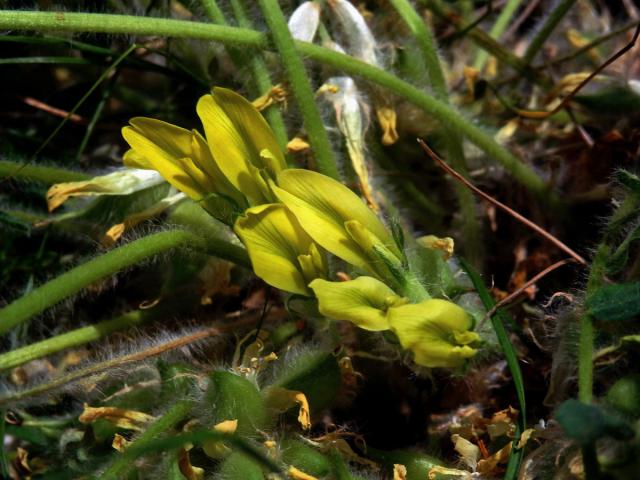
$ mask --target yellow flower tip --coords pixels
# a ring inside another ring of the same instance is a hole
[[[478,351],[469,344],[480,342],[479,334],[469,331],[472,326],[472,320],[465,310],[452,302],[440,299],[430,299],[417,304],[408,304],[389,308],[388,315],[391,330],[395,332],[404,348],[411,351],[414,355],[414,360],[416,364],[431,368],[440,367],[452,368],[462,365],[466,359],[473,357]]]
[[[447,260],[453,255],[455,246],[454,241],[451,237],[445,237],[441,238],[433,235],[426,235],[428,236],[423,236],[416,239],[417,243],[422,246],[429,249],[434,250],[442,250],[444,259]]]

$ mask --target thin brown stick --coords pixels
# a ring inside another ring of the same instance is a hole
[[[569,255],[577,262],[586,266],[587,262],[584,258],[574,251],[560,240],[544,229],[509,207],[490,196],[475,186],[442,160],[422,139],[418,138],[417,141],[430,158],[431,158],[444,170],[465,186],[484,199],[504,211],[553,244]]]
[[[85,125],[88,124],[88,120],[77,114],[68,112],[68,111],[54,107],[48,104],[36,99],[32,97],[24,97],[23,100],[26,104],[35,108],[46,112],[54,116],[62,118],[68,118],[69,121]]]
[[[625,46],[609,58],[589,75],[566,96],[563,99],[555,108],[550,111],[532,111],[519,109],[514,107],[513,109],[517,114],[526,118],[539,119],[544,119],[562,110],[580,90],[586,86],[592,79],[617,60],[634,47],[638,38],[640,35],[640,23],[638,23],[632,38]]]
[[[479,327],[481,327],[487,319],[491,317],[497,310],[515,299],[519,296],[530,286],[536,283],[541,279],[553,271],[567,264],[577,262],[573,257],[568,259],[564,259],[557,262],[544,269],[506,297],[494,305],[485,315],[482,321],[480,322]]]

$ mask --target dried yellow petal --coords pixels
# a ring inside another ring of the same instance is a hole
[[[393,476],[393,480],[407,480],[407,470],[405,466],[401,464],[394,464]]]
[[[265,395],[267,404],[273,409],[279,412],[284,412],[297,405],[299,406],[298,421],[304,430],[308,430],[311,426],[310,407],[307,399],[304,393],[279,387],[269,387],[267,390]]]
[[[287,152],[291,153],[295,153],[304,151],[310,149],[311,145],[300,137],[295,137],[288,142],[286,146]]]
[[[302,471],[293,466],[290,466],[287,472],[289,478],[296,480],[318,480],[317,478]]]
[[[151,415],[141,412],[115,407],[91,407],[85,403],[83,412],[79,417],[79,421],[86,424],[91,423],[99,419],[103,419],[121,428],[139,431],[142,431],[146,425],[156,419]]]
[[[389,107],[378,107],[376,111],[378,122],[383,132],[382,138],[381,140],[383,145],[388,146],[396,143],[399,138],[396,127],[397,121],[397,115],[394,109]]]

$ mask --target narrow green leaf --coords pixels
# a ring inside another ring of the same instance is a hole
[[[508,335],[504,326],[504,322],[507,321],[503,312],[499,309],[495,314],[491,316],[491,322],[503,352],[514,382],[519,404],[520,414],[517,421],[514,444],[519,440],[521,433],[526,429],[526,402],[523,378],[520,368],[516,351],[509,339]],[[483,282],[480,276],[471,265],[462,258],[460,258],[460,262],[463,269],[468,275],[478,293],[483,304],[487,310],[493,308],[495,302]],[[518,474],[523,457],[524,449],[517,449],[515,446],[510,457],[505,475],[503,480],[514,480],[518,478]]]

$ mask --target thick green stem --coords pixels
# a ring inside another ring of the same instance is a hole
[[[319,110],[316,104],[314,92],[302,59],[290,32],[285,18],[277,0],[258,0],[266,21],[270,29],[271,37],[279,53],[289,84],[301,113],[311,146],[315,155],[318,171],[332,178],[339,179],[339,174],[336,161]]]
[[[546,17],[542,26],[532,40],[524,54],[523,59],[526,66],[528,66],[542,47],[548,38],[558,25],[575,2],[575,0],[561,0],[551,12]]]
[[[141,324],[150,316],[148,312],[139,310],[124,314],[113,319],[97,323],[97,324],[81,328],[35,343],[8,352],[0,355],[0,372],[55,353],[100,339],[116,331],[123,330]]]
[[[61,168],[30,164],[25,165],[21,163],[4,160],[0,160],[0,179],[11,175],[13,178],[38,181],[50,185],[57,183],[80,181],[86,180],[91,177],[84,173],[72,171]]]
[[[236,43],[249,47],[268,48],[267,40],[264,34],[248,29],[207,24],[178,20],[116,15],[75,13],[20,12],[0,10],[0,29],[25,30],[47,30],[73,32],[93,32],[147,35],[161,35],[185,38],[196,38],[225,43]],[[346,55],[305,42],[294,42],[298,51],[316,61],[329,65],[350,75],[357,76],[384,87],[398,96],[412,103],[441,121],[447,126],[462,132],[473,143],[504,166],[517,180],[542,198],[556,200],[549,193],[547,187],[531,168],[521,162],[512,154],[494,141],[492,137],[466,119],[451,107],[426,94],[419,89],[403,81],[392,74]]]
[[[522,0],[509,0],[502,10],[498,18],[489,32],[490,37],[497,40],[502,35],[509,24],[514,14],[521,4]],[[485,64],[489,57],[487,50],[480,50],[477,55],[473,67],[481,71],[483,69]]]
[[[433,36],[423,20],[407,0],[390,0],[393,6],[412,32],[424,61],[431,85],[436,98],[444,103],[449,103],[448,88]],[[461,212],[464,242],[462,244],[467,257],[476,266],[480,258],[480,228],[475,209],[475,200],[473,193],[460,184],[456,183],[455,188]],[[468,178],[468,170],[464,155],[463,144],[463,137],[459,131],[450,131],[446,137],[447,159],[458,172]]]
[[[129,447],[141,448],[148,442],[154,441],[171,429],[179,422],[185,418],[190,412],[193,404],[191,400],[180,400],[146,429]],[[104,480],[115,480],[127,478],[126,474],[129,469],[133,467],[131,459],[127,456],[121,456],[114,461],[99,477]]]
[[[245,266],[250,264],[245,250],[222,240],[205,239],[186,231],[175,230],[153,234],[112,250],[73,269],[57,277],[37,288],[0,310],[0,334],[5,333],[17,325],[29,319],[93,283],[130,266],[137,264],[142,260],[174,248],[194,248]]]

